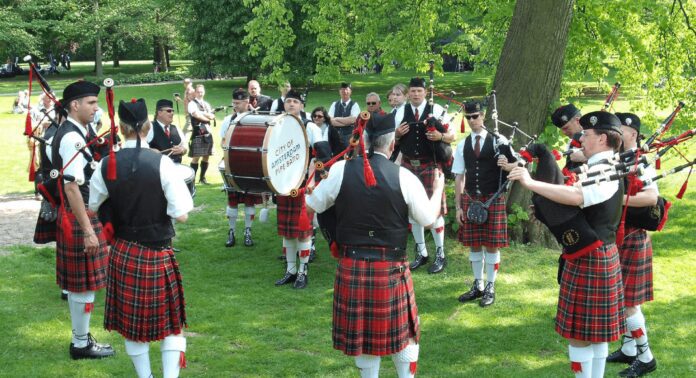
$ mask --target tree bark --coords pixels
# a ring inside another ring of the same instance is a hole
[[[95,45],[95,73],[97,77],[103,76],[102,52],[102,43],[101,38],[99,34],[97,34]],[[95,0],[94,4],[94,8],[95,14],[98,14],[99,4],[98,0]]]
[[[550,105],[559,95],[569,28],[571,24],[574,0],[517,0],[516,5],[497,68],[493,87],[496,91],[499,119],[508,123],[519,122],[521,130],[530,135],[539,135],[543,130]],[[518,241],[540,243],[554,246],[555,240],[535,221],[529,221],[522,224],[518,232],[512,232],[512,238]],[[529,208],[531,196],[514,184],[508,198],[508,208],[513,203],[517,203],[525,209]],[[519,133],[514,142],[516,149],[527,143]],[[511,133],[502,125],[499,130],[504,136]]]

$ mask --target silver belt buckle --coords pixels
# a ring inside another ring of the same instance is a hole
[[[421,161],[419,160],[410,160],[411,165],[415,167],[419,167],[421,165]]]

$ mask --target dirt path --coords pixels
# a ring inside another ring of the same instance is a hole
[[[35,200],[33,195],[0,195],[0,255],[8,252],[7,246],[19,245],[44,246],[33,243],[33,237],[36,221],[40,207],[40,201]],[[55,246],[53,242],[45,246]]]

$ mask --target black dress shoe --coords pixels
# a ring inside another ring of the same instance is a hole
[[[293,288],[298,289],[305,289],[308,283],[308,277],[306,273],[307,272],[303,272],[298,274],[296,279],[293,285]]]
[[[447,261],[445,255],[444,257],[444,253],[440,253],[441,248],[438,248],[438,254],[437,252],[436,258],[432,265],[428,268],[428,273],[432,274],[436,274],[442,272],[446,266],[447,265]]]
[[[233,229],[230,229],[228,235],[228,239],[226,242],[225,246],[228,247],[233,247],[236,243],[235,234]]]
[[[622,349],[620,347],[619,349],[610,354],[609,355],[606,359],[606,362],[611,363],[622,363],[631,364],[636,358],[636,356],[629,356],[623,353]],[[623,335],[621,336],[625,337],[627,336]]]
[[[200,178],[199,183],[200,184],[205,185],[209,185],[208,181],[203,177],[204,178]]]
[[[286,271],[284,277],[279,280],[275,281],[275,285],[278,286],[284,285],[292,282],[296,282],[297,276],[298,275],[290,273]]]
[[[280,260],[286,261],[287,259],[285,254],[282,254],[278,256],[277,259]]]
[[[82,348],[78,348],[73,345],[75,344],[70,343],[70,354],[71,358],[75,360],[80,359],[98,359],[113,356],[115,352],[112,347],[108,344],[98,344],[91,334],[88,334],[88,345]]]
[[[474,280],[473,284],[470,290],[467,292],[459,296],[458,300],[463,303],[479,298],[483,297],[483,291],[478,288],[479,286],[479,280]]]
[[[489,282],[484,289],[482,297],[479,303],[480,307],[486,307],[492,305],[495,301],[495,293],[494,284],[491,282]]]
[[[248,247],[253,246],[254,244],[251,233],[251,229],[252,228],[249,227],[245,228],[244,237],[244,245]]]
[[[68,297],[68,293],[66,292],[61,291],[61,298],[62,300],[66,300],[67,302]]]
[[[410,270],[412,270],[412,271],[417,269],[421,266],[425,264],[429,261],[429,256],[424,256],[419,253],[418,253],[415,259],[410,265]]]
[[[657,367],[656,360],[654,357],[651,361],[646,363],[639,360],[640,359],[635,359],[628,368],[623,370],[619,372],[619,376],[624,377],[629,377],[631,378],[636,377],[640,377],[648,373],[655,371]]]

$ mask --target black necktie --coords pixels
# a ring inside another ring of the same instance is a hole
[[[481,136],[479,135],[477,135],[475,139],[476,139],[476,141],[474,147],[474,153],[477,158],[480,156],[480,142]]]

